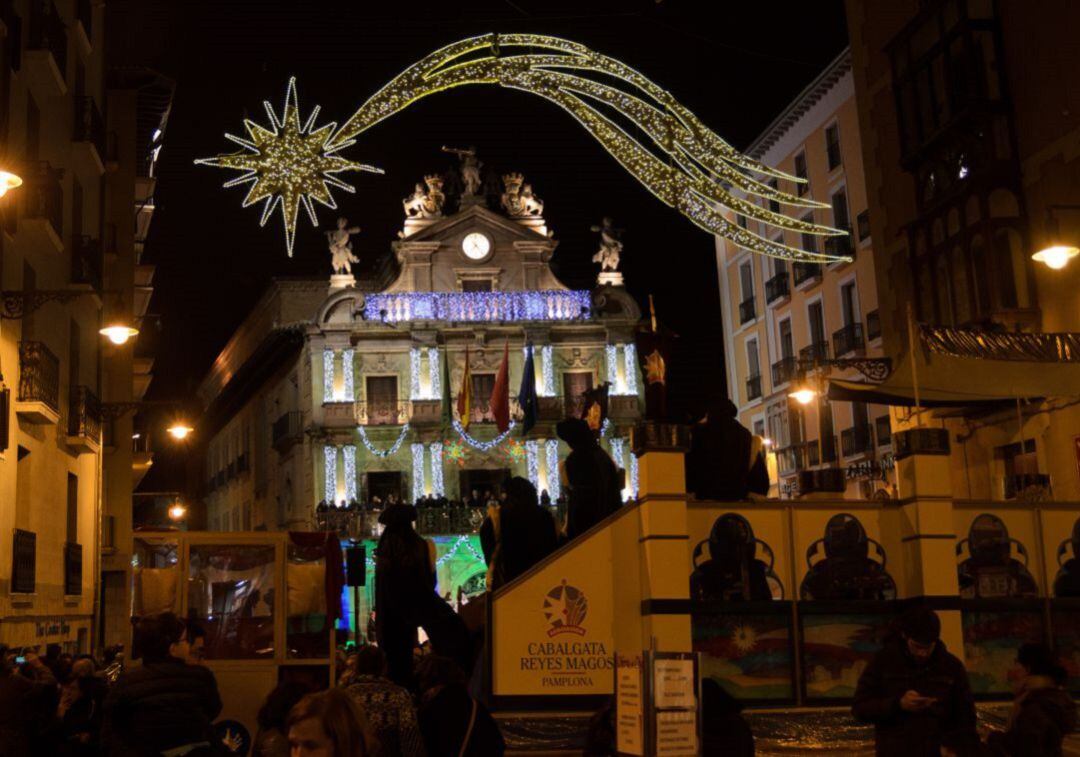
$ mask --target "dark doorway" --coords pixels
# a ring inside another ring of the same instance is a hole
[[[370,472],[366,474],[366,494],[369,501],[377,497],[385,503],[391,494],[400,502],[405,501],[403,474],[399,471],[390,471],[386,472]]]
[[[463,499],[471,499],[474,490],[483,498],[490,496],[498,498],[511,475],[511,471],[507,469],[467,469],[460,472],[460,490]]]

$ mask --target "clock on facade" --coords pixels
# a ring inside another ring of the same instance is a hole
[[[465,236],[462,242],[462,250],[467,257],[473,260],[481,260],[487,256],[491,248],[491,242],[484,234],[477,232],[472,232]]]

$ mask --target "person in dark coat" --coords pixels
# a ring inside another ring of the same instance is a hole
[[[753,757],[755,752],[753,735],[749,725],[741,714],[742,706],[732,695],[722,688],[718,682],[711,678],[704,678],[701,683],[702,699],[702,722],[703,732],[702,755],[706,757]]]
[[[416,509],[408,505],[391,505],[380,515],[379,522],[385,526],[376,551],[375,600],[376,634],[379,647],[387,654],[388,676],[396,684],[409,688],[412,681],[412,662],[418,627],[423,627],[436,653],[451,657],[464,669],[471,670],[474,655],[473,644],[463,621],[436,591],[436,561],[434,544],[418,535],[412,525],[416,518]]]
[[[558,436],[570,446],[571,450],[564,463],[565,482],[568,492],[567,537],[573,539],[580,535],[621,507],[622,476],[610,457],[598,444],[596,437],[586,422],[580,419],[567,419],[557,424],[556,431]]]
[[[1067,680],[1067,673],[1044,644],[1025,644],[1018,650],[1016,666],[1010,673],[1014,688],[1015,697],[1005,733],[992,733],[988,741],[993,754],[1011,757],[1061,757],[1063,739],[1075,730],[1077,725],[1076,705],[1064,687]]]
[[[501,757],[505,752],[505,743],[497,723],[484,706],[468,694],[465,675],[452,659],[431,655],[424,658],[418,665],[417,674],[420,695],[418,717],[427,757]]]
[[[746,500],[751,492],[764,495],[768,493],[769,481],[761,444],[737,419],[737,408],[728,398],[722,398],[711,403],[705,419],[692,428],[691,449],[686,460],[688,487],[701,499],[724,501]]]
[[[495,589],[519,576],[556,549],[558,537],[555,522],[549,511],[539,506],[535,487],[526,478],[514,477],[507,485],[507,500],[497,509],[498,515],[494,522],[497,533],[497,541],[493,556],[494,568],[491,573],[492,579],[489,583],[489,589]]]
[[[106,753],[117,757],[158,755],[163,751],[191,746],[190,754],[214,754],[216,748],[212,722],[221,713],[222,703],[214,675],[207,667],[185,663],[189,653],[186,624],[173,613],[167,612],[142,618],[135,628],[135,645],[142,657],[142,665],[122,674],[109,692],[105,701],[102,740]]]
[[[24,667],[21,672],[15,668],[13,659],[5,647],[0,660],[0,755],[24,755],[45,754],[38,746],[37,739],[55,711],[57,700],[56,680],[51,671],[35,653],[26,651]]]
[[[876,754],[880,757],[939,757],[941,737],[946,734],[974,733],[976,725],[974,701],[966,671],[962,663],[946,649],[940,638],[940,620],[931,609],[918,605],[906,611],[899,621],[897,630],[870,662],[859,678],[852,707],[853,716],[860,721],[875,724]]]
[[[69,680],[63,686],[57,714],[60,720],[63,745],[60,752],[67,757],[90,757],[99,753],[99,738],[102,719],[103,702],[107,691],[107,685],[104,678],[97,676],[93,658],[83,657],[74,662]]]

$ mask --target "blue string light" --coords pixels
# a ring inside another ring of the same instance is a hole
[[[569,321],[591,318],[591,293],[583,290],[543,290],[537,291],[487,292],[413,292],[373,294],[365,298],[364,319],[390,323],[423,320],[463,322]]]

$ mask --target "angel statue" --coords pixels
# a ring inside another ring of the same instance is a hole
[[[351,275],[351,265],[360,261],[353,253],[350,237],[360,233],[361,228],[357,226],[349,227],[347,218],[339,217],[337,221],[337,230],[326,232],[332,260],[332,267],[335,275]]]
[[[477,157],[476,148],[472,146],[466,149],[454,148],[443,146],[441,151],[457,155],[461,162],[461,176],[465,187],[464,196],[477,196],[482,184],[480,170],[483,164]]]
[[[592,226],[591,231],[600,233],[601,237],[599,250],[593,255],[592,262],[600,264],[602,272],[607,271],[616,271],[620,262],[620,255],[624,245],[621,241],[623,229],[614,228],[614,221],[609,217],[604,217],[601,226]]]
[[[421,216],[426,196],[424,188],[420,183],[416,183],[413,193],[402,200],[406,218],[412,218]]]

